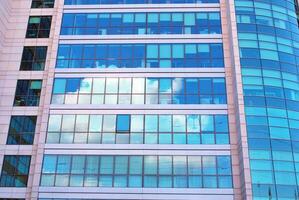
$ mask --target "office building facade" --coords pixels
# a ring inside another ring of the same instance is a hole
[[[196,199],[251,200],[294,200],[299,199],[299,58],[298,4],[295,0],[4,0],[0,6],[0,95],[0,171],[0,199],[79,200],[95,199],[110,200],[192,200]]]

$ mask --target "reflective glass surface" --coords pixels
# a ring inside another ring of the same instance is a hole
[[[0,181],[0,187],[26,187],[27,185],[28,176],[29,172],[30,162],[31,157],[29,156],[17,155],[5,155],[4,157],[1,174]]]
[[[54,144],[58,143],[65,144],[69,144],[73,143],[80,144],[229,144],[228,121],[227,115],[140,115],[135,115],[124,114],[120,115],[50,115],[46,142]]]
[[[33,71],[38,71],[43,70],[45,65],[47,52],[47,47],[45,46],[25,46],[23,50],[22,58],[21,63],[20,70],[28,71],[32,70]]]
[[[55,3],[55,0],[32,0],[31,8],[53,8]]]
[[[15,98],[14,102],[14,106],[37,106],[39,105],[40,93],[41,93],[42,81],[40,80],[18,80],[16,88]]]
[[[65,0],[65,5],[82,5],[101,4],[161,4],[172,3],[170,4],[177,3],[219,3],[219,0]]]
[[[36,124],[36,116],[12,116],[11,118],[10,125],[8,133],[7,144],[14,145],[26,145],[33,144],[34,137]]]
[[[255,200],[266,199],[281,200],[279,199],[289,200],[298,199],[299,165],[299,79],[298,75],[299,53],[299,32],[294,0],[282,0],[278,1],[272,0],[263,1],[259,0],[235,0],[242,71],[247,129],[249,148],[253,195]]]
[[[209,67],[224,68],[223,49],[222,44],[216,43],[212,44],[102,44],[94,45],[96,44],[59,45],[56,68],[196,68]]]
[[[149,155],[145,156],[133,155],[113,156],[83,155],[45,155],[43,165],[40,186],[71,187],[105,187],[128,188],[232,188],[232,177],[230,156],[161,156]]]
[[[26,38],[49,38],[51,26],[51,22],[52,18],[51,16],[30,16],[29,18],[26,35]]]
[[[52,104],[226,104],[226,93],[225,78],[56,78],[54,81],[54,85],[52,99]]]
[[[136,13],[65,13],[63,16],[61,35],[120,35],[135,34],[133,35],[142,34],[140,35],[149,34],[221,34],[221,27],[220,12],[179,12],[141,13]]]

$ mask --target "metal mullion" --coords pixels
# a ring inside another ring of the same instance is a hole
[[[84,163],[83,167],[84,165],[83,172],[83,177],[85,177],[84,179],[85,181],[85,179],[88,175],[86,172],[87,166],[86,168],[87,162],[87,157],[90,157],[90,155],[84,155],[82,156],[84,159]],[[85,182],[84,180],[83,183],[83,187],[85,187]]]
[[[102,78],[104,79],[104,87],[103,100],[103,104],[106,104],[106,89],[107,81],[107,77]],[[103,126],[102,129],[103,131]],[[103,120],[102,119],[102,121],[103,121]]]
[[[144,88],[143,97],[143,104],[146,105],[146,101],[147,97],[146,99],[147,94],[146,85],[146,81],[148,77],[144,77],[143,80],[144,78],[144,86],[143,90]],[[141,93],[141,95],[142,95],[142,94]]]
[[[172,171],[171,175],[172,183],[172,187],[170,188],[174,188],[174,155],[170,155],[171,159],[171,167]]]
[[[143,43],[142,45],[144,46],[144,51],[145,55],[144,53],[144,58],[143,58],[145,63],[145,67],[143,68],[148,68],[148,64],[147,51],[147,44]]]
[[[90,128],[90,115],[87,115],[88,117],[87,132],[86,144],[89,144]],[[91,99],[92,99],[92,98],[91,97]]]
[[[116,187],[114,186],[115,174],[115,162],[116,156],[114,155],[112,155],[112,175],[111,173],[112,179],[112,188]]]
[[[142,138],[142,144],[145,144],[145,131],[146,133],[145,128],[145,124],[146,120],[145,122],[146,116],[145,114],[141,114],[143,115],[143,125]],[[144,168],[143,169],[144,171]]]
[[[174,121],[173,118],[174,114],[170,114],[171,120],[171,134],[172,144],[174,144],[174,132],[173,125]],[[165,132],[164,133],[165,135]]]
[[[205,188],[204,185],[204,177],[203,164],[203,156],[200,156],[201,166],[201,184],[202,182],[201,188]]]
[[[99,166],[98,169],[98,185],[100,188],[99,181],[102,175],[101,172],[102,158],[104,156],[100,155],[97,155],[99,161],[98,166]]]
[[[103,136],[103,127],[104,123],[103,125],[104,118],[104,115],[103,114],[99,115],[101,116],[101,123],[100,121],[101,125],[100,135],[100,139],[99,143],[102,144]]]
[[[200,114],[199,117],[199,130],[200,144],[204,143],[202,141],[202,119],[201,119],[203,115],[204,114]]]
[[[186,155],[186,176],[187,184],[187,188],[190,188],[189,179],[190,179],[189,170],[189,155]]]
[[[128,155],[126,156],[127,158],[127,162],[128,166],[127,164],[128,168],[127,166],[127,171],[126,174],[127,172],[126,177],[127,183],[127,187],[129,187],[129,183],[130,171],[131,161],[131,157],[134,157],[132,155]]]
[[[160,178],[160,155],[155,155],[157,159],[157,168],[156,172],[157,184],[157,188],[159,188]]]
[[[181,116],[184,116],[185,120],[185,128],[184,133],[186,138],[185,141],[186,143],[184,144],[188,145],[188,137],[187,124],[187,115],[185,114]]]
[[[198,89],[197,94],[199,102],[200,105],[201,103],[201,88],[200,90],[201,83],[200,82],[201,78],[196,78],[197,80]]]
[[[120,97],[119,89],[120,77],[117,77],[118,82],[117,83],[117,91],[116,96],[117,100],[116,98],[117,105],[119,102],[119,95]],[[119,50],[120,51],[121,47]],[[116,140],[116,135],[115,138]],[[119,53],[120,53],[121,52],[119,52]]]

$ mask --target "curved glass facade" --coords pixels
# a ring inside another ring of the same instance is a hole
[[[294,0],[235,0],[235,6],[236,10],[241,63],[243,82],[245,109],[247,126],[253,194],[253,199],[297,199],[299,196],[298,188],[299,180],[299,79],[298,75],[299,69],[299,32]]]

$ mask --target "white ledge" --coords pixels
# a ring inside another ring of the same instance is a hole
[[[203,74],[204,73],[209,73],[206,75],[214,75],[218,77],[220,75],[224,77],[225,75],[225,68],[220,68],[206,67],[204,68],[57,68],[55,69],[55,73],[78,73],[83,74],[90,73],[94,74],[95,73],[105,73],[106,76],[108,72],[109,73],[118,73],[122,74],[127,73],[179,73],[199,73]]]
[[[189,109],[175,110],[171,109],[167,110],[162,110],[154,109],[146,110],[126,109],[127,110],[122,109],[116,110],[118,111],[112,110],[102,110],[98,109],[88,110],[82,110],[62,109],[52,109],[51,111],[50,109],[50,114],[88,114],[101,114],[99,115],[106,114],[114,114],[112,115],[119,114],[134,114],[138,115],[143,114],[155,114],[153,115],[161,114],[165,114],[182,115],[187,114],[192,115],[196,114],[205,115],[219,114],[223,115],[227,115],[228,114],[227,110],[203,110]]]
[[[119,44],[134,43],[134,44],[141,43],[222,43],[222,34],[158,34],[153,35],[60,35],[60,39],[59,43],[62,44],[104,44],[109,43],[113,44],[115,43]]]
[[[106,4],[98,5],[100,4],[88,5],[64,5],[64,12],[66,12],[69,10],[76,11],[74,10],[91,9],[98,9],[96,10],[107,9],[111,10],[120,9],[124,11],[125,13],[126,9],[134,9],[135,12],[144,12],[144,9],[146,9],[146,12],[151,12],[151,10],[154,10],[159,9],[160,12],[168,9],[182,11],[188,11],[196,9],[196,11],[220,10],[220,4],[218,3],[185,3],[177,4],[171,3],[173,4],[108,4],[110,5]]]
[[[147,193],[151,194],[151,193],[172,194],[233,194],[233,189],[216,189],[190,188],[116,188],[94,187],[39,187],[39,192],[62,192],[69,193],[67,192],[76,193],[82,192],[95,193],[101,192],[104,193],[141,193],[145,194]]]
[[[78,198],[91,199],[120,199],[141,200],[139,199],[151,200],[155,199],[156,200],[197,200],[199,199],[204,200],[213,200],[217,199],[226,200],[233,200],[233,189],[208,189],[198,188],[194,189],[186,188],[103,188],[97,187],[99,188],[67,187],[39,187],[39,198],[67,198],[74,199]]]
[[[138,144],[45,144],[45,149],[53,150],[51,149],[60,150],[80,150],[78,149],[85,150],[110,150],[114,149],[119,150],[169,150],[182,151],[180,150],[189,151],[195,151],[199,150],[206,151],[214,150],[223,151],[229,151],[230,149],[230,145],[218,145],[216,144],[212,145],[198,144],[196,145],[188,144]]]
[[[231,155],[230,153],[230,149],[205,149],[207,150],[199,149],[191,149],[190,147],[195,145],[190,145],[189,149],[176,149],[176,150],[172,148],[170,149],[136,149],[118,149],[114,147],[114,149],[110,148],[104,149],[93,149],[87,148],[81,149],[83,148],[70,149],[64,148],[64,144],[60,145],[56,145],[56,147],[60,146],[60,148],[51,149],[47,148],[46,148],[44,153],[46,154],[57,155],[150,155],[148,156],[155,155],[163,155],[184,156],[188,155],[193,156],[203,156],[207,155],[211,156],[222,155],[227,155],[227,156]],[[102,144],[98,144],[98,146],[102,146]],[[110,145],[106,145],[107,148]],[[88,146],[86,145],[80,145],[83,146]],[[77,147],[80,146],[79,144]],[[158,146],[160,145],[155,145]],[[213,145],[216,146],[218,145]]]
[[[185,104],[181,105],[173,104],[159,104],[147,105],[149,104],[143,105],[135,104],[125,105],[115,104],[117,105],[107,104],[103,104],[99,105],[93,104],[75,104],[71,105],[65,104],[58,105],[54,104],[51,104],[50,109],[62,109],[69,110],[67,109],[76,110],[97,110],[95,109],[102,110],[156,110],[208,110],[212,113],[212,110],[227,110],[227,105],[225,104]]]

